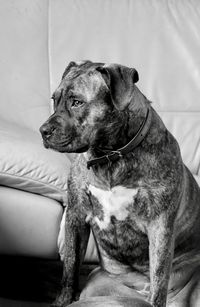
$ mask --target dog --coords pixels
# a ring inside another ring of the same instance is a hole
[[[43,138],[44,146],[60,152],[76,153],[68,181],[68,203],[65,226],[65,253],[63,267],[62,289],[53,305],[63,307],[75,301],[80,266],[84,257],[90,231],[92,230],[98,249],[100,265],[90,276],[88,283],[81,294],[78,305],[88,297],[99,296],[125,297],[129,303],[104,305],[111,306],[196,307],[200,305],[200,189],[192,175],[182,160],[178,143],[166,127],[148,99],[143,95],[135,84],[139,78],[136,69],[117,64],[94,63],[90,61],[70,62],[63,74],[61,82],[53,95],[55,113],[39,128]],[[95,304],[87,306],[101,306]]]

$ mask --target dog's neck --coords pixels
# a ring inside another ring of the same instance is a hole
[[[150,125],[148,116],[150,105],[149,107],[149,103],[142,93],[136,88],[131,102],[125,110],[119,113],[118,121],[116,128],[108,138],[107,141],[104,137],[97,142],[99,143],[95,146],[90,148],[87,154],[88,160],[96,159],[113,152],[118,152],[122,148],[127,148],[127,152],[129,147],[130,149],[134,147],[134,139],[137,143],[138,134],[145,125]],[[138,141],[142,140],[141,134]],[[149,127],[146,128],[149,129]]]

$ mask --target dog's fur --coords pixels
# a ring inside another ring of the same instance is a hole
[[[55,112],[41,128],[45,146],[61,152],[74,152],[78,153],[71,168],[68,187],[68,204],[65,228],[65,252],[62,290],[53,306],[67,306],[75,299],[80,265],[85,253],[90,229],[92,229],[98,248],[101,267],[91,274],[88,284],[81,295],[82,300],[89,296],[106,296],[140,297],[148,301],[155,307],[173,306],[180,307],[196,307],[200,305],[200,189],[187,167],[183,164],[178,145],[146,98],[135,85],[138,79],[137,70],[115,64],[106,65],[87,61],[80,63],[71,62],[66,69],[59,86],[53,95]],[[150,129],[142,142],[133,150],[115,162],[101,165],[95,165],[88,171],[86,161],[104,155],[104,151],[114,151],[128,143],[136,134],[146,115],[147,108],[151,108],[152,118]]]

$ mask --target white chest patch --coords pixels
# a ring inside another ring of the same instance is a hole
[[[134,202],[134,198],[136,195],[138,191],[138,189],[132,189],[120,186],[117,186],[108,191],[103,190],[90,185],[89,190],[91,193],[99,202],[101,204],[104,215],[104,216],[103,220],[101,220],[97,217],[93,218],[98,225],[100,229],[105,229],[109,226],[110,222],[111,216],[114,216],[117,220],[121,221],[125,220],[129,213],[128,208],[128,206]]]

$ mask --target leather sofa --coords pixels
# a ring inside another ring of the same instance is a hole
[[[200,40],[200,4],[198,0],[123,0],[31,0],[9,0],[0,2],[0,24],[1,48],[0,67],[1,71],[0,82],[0,226],[0,255],[27,256],[46,259],[59,259],[63,251],[63,233],[60,227],[64,209],[67,204],[67,178],[72,157],[68,154],[62,154],[43,148],[39,127],[48,118],[52,110],[50,97],[60,80],[62,73],[68,62],[89,59],[93,61],[120,63],[137,69],[140,77],[138,85],[142,92],[149,98],[169,129],[175,136],[179,142],[184,162],[191,170],[198,182],[200,182]],[[86,256],[86,261],[98,261],[93,240],[91,237]]]

